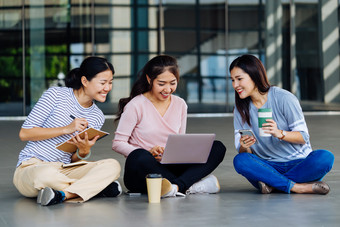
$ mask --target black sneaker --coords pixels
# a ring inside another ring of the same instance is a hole
[[[99,193],[98,193],[96,197],[116,197],[122,194],[122,190],[121,186],[118,181],[114,181]]]
[[[41,205],[46,206],[52,205],[63,202],[64,199],[62,193],[58,191],[48,187],[45,187],[40,194],[40,201],[36,201],[39,202],[40,202]]]

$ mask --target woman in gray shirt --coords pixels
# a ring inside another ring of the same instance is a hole
[[[312,150],[310,143],[308,130],[301,107],[298,100],[294,95],[287,91],[278,87],[270,86],[264,66],[259,59],[251,55],[244,55],[235,59],[230,66],[230,71],[232,83],[235,93],[234,127],[235,131],[235,146],[238,152],[234,159],[234,167],[237,172],[247,178],[249,182],[265,194],[271,193],[275,189],[288,193],[292,192],[297,193],[304,193],[327,194],[330,189],[328,185],[320,180],[332,169],[334,159],[334,155],[330,152],[326,150]],[[270,135],[265,137],[261,136],[258,123],[258,113],[261,108],[272,109],[272,119],[267,119],[263,126],[263,132]],[[251,129],[255,136],[242,136],[238,131],[242,129]]]

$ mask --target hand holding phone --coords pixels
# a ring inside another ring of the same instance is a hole
[[[246,135],[250,137],[253,137],[255,140],[256,145],[258,142],[257,138],[256,138],[254,133],[253,133],[251,129],[241,129],[242,130],[239,130],[240,135],[241,133],[241,137],[246,136]]]

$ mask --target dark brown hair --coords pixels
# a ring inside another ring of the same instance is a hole
[[[67,75],[65,79],[65,83],[66,87],[69,87],[78,90],[83,87],[83,85],[81,81],[81,76],[85,76],[88,81],[91,81],[97,74],[105,71],[108,70],[112,71],[112,74],[116,73],[115,72],[113,65],[104,58],[100,57],[92,56],[84,59],[79,68],[75,68],[70,71]]]
[[[166,55],[158,55],[147,62],[143,68],[138,74],[137,80],[135,82],[133,86],[129,97],[120,99],[118,105],[119,110],[118,111],[116,120],[119,120],[124,110],[124,108],[128,102],[138,95],[142,94],[152,89],[153,82],[157,77],[159,75],[166,71],[168,71],[175,75],[178,82],[179,80],[179,71],[177,63],[177,60],[173,57]],[[147,79],[147,75],[150,79],[150,84]]]
[[[250,76],[250,77],[255,84],[255,86],[262,95],[269,91],[271,85],[268,80],[265,69],[261,61],[256,57],[252,55],[242,55],[234,60],[231,64],[229,68],[229,72],[231,72],[233,68],[237,67],[241,69]],[[243,123],[247,122],[251,126],[250,120],[249,107],[251,100],[250,96],[244,99],[241,99],[235,90],[235,104],[237,109],[241,115]]]

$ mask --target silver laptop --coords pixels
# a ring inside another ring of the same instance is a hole
[[[167,141],[162,158],[160,163],[165,164],[186,164],[193,163],[191,164],[200,163],[206,163],[210,153],[211,148],[215,138],[215,134],[170,134]]]

